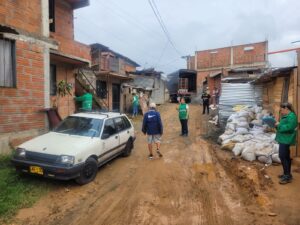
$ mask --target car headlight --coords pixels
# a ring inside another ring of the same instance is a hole
[[[16,157],[21,158],[25,158],[26,156],[26,150],[23,148],[17,148],[15,154]]]
[[[74,156],[62,155],[60,157],[60,162],[63,164],[69,164],[73,165],[75,160],[75,157]]]

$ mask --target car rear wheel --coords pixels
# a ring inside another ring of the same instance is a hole
[[[123,155],[121,156],[125,157],[128,157],[130,155],[133,148],[133,141],[130,139],[129,139],[126,144],[125,148],[124,149]]]
[[[84,166],[81,172],[80,171],[80,175],[76,180],[76,182],[81,185],[87,184],[88,183],[94,180],[96,176],[98,169],[97,161],[93,158],[88,158],[86,161]]]

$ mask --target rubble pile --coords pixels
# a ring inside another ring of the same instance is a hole
[[[235,156],[240,156],[244,159],[248,161],[252,161],[257,160],[265,164],[271,164],[272,162],[281,163],[278,155],[279,150],[279,146],[275,139],[275,129],[266,124],[262,121],[270,117],[270,113],[266,110],[263,110],[262,107],[254,106],[246,106],[242,107],[238,105],[235,109],[236,113],[233,114],[228,118],[226,126],[225,131],[219,138],[219,141],[222,145],[222,149],[228,150],[232,151]]]

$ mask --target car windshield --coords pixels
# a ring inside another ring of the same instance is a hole
[[[66,134],[84,136],[91,137],[95,137],[100,135],[100,132],[103,124],[103,120],[101,119],[88,118],[84,117],[69,116],[60,123],[54,130],[54,132],[56,132]]]

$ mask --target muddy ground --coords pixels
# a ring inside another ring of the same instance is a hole
[[[13,220],[14,224],[33,225],[37,224],[46,225],[72,224],[89,225],[161,225],[236,225],[265,225],[269,224],[277,225],[281,224],[292,225],[300,225],[300,199],[299,195],[300,183],[300,177],[296,172],[294,182],[285,186],[280,186],[276,177],[281,171],[281,166],[273,166],[266,168],[260,163],[248,163],[239,159],[232,158],[231,153],[220,150],[218,146],[203,138],[205,131],[203,121],[207,121],[208,117],[201,115],[201,108],[197,105],[190,105],[191,110],[189,123],[190,135],[186,137],[179,137],[180,126],[174,104],[167,104],[160,107],[164,126],[164,133],[161,151],[165,157],[149,161],[147,157],[146,137],[140,132],[141,124],[141,117],[134,119],[137,135],[135,146],[131,156],[127,158],[119,158],[100,169],[94,182],[84,186],[79,186],[72,182],[64,182],[59,184],[56,189],[44,197],[31,208],[21,210]]]

